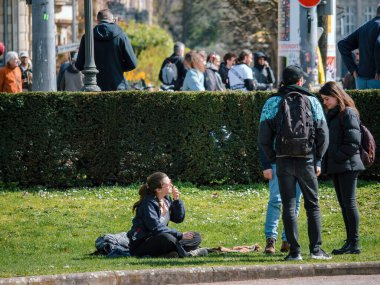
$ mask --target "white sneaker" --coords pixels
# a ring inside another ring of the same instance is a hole
[[[312,259],[327,260],[333,259],[332,258],[332,257],[321,249],[319,249],[319,251],[314,253],[313,251],[310,255],[310,256]]]
[[[284,259],[286,261],[298,261],[303,260],[301,254],[297,253],[299,254],[293,254],[289,253]]]

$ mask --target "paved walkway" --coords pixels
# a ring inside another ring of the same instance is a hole
[[[305,285],[303,284],[312,285],[370,285],[376,285],[380,284],[380,275],[342,275],[340,276],[327,276],[307,277],[303,277],[284,279],[264,279],[244,281],[227,282],[207,283],[202,283],[190,284],[193,285]],[[182,284],[185,285],[191,285],[189,284]]]
[[[266,279],[277,279],[307,277],[329,276],[350,275],[380,275],[380,262],[366,262],[364,263],[354,262],[352,263],[329,263],[307,264],[288,264],[265,266],[233,266],[198,268],[182,268],[143,270],[120,271],[109,271],[86,273],[68,274],[45,276],[36,276],[0,279],[0,284],[37,285],[115,285],[133,284],[142,285],[193,284],[223,282],[229,282]]]

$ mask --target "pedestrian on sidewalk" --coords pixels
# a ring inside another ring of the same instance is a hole
[[[97,78],[97,84],[102,91],[107,91],[124,90],[128,89],[128,83],[124,76],[124,72],[131,71],[137,67],[137,59],[134,52],[128,37],[116,23],[116,20],[109,9],[103,9],[97,13],[97,24],[93,30],[94,36],[94,55],[96,67],[99,72],[96,76]],[[83,71],[85,62],[85,41],[84,36],[81,39],[76,66],[78,70]]]
[[[357,89],[380,89],[380,3],[377,7],[377,15],[372,19],[360,27],[352,33],[340,41],[338,43],[338,48],[342,56],[343,61],[349,71],[355,79]],[[352,53],[355,49],[359,49],[360,59],[359,63],[357,65],[352,57]]]
[[[19,58],[17,52],[13,51],[8,51],[5,58],[6,65],[0,69],[0,92],[13,93],[17,93],[22,92],[22,78],[21,71],[19,67]]]
[[[182,233],[173,228],[168,227],[169,220],[175,223],[182,223],[185,217],[185,208],[183,202],[180,198],[180,193],[177,188],[166,174],[161,172],[155,172],[147,178],[147,182],[142,185],[139,191],[140,199],[133,206],[133,212],[135,212],[135,216],[132,222],[132,228],[127,234],[130,241],[130,250],[132,255],[141,257],[145,256],[158,257],[176,257],[203,256],[208,254],[207,248],[199,248],[201,241],[200,234],[192,231]]]
[[[304,198],[304,204],[307,215],[310,257],[314,259],[331,259],[331,256],[322,250],[321,225],[321,216],[319,204],[317,176],[321,174],[321,161],[328,145],[328,130],[322,107],[317,98],[307,90],[301,87],[303,83],[303,70],[297,66],[289,66],[283,70],[283,81],[277,94],[266,101],[261,114],[258,141],[270,163],[275,163],[283,209],[282,216],[287,240],[290,244],[290,253],[285,257],[285,261],[302,260],[301,249],[298,239],[298,229],[296,213],[296,183],[298,182]]]
[[[20,53],[20,57],[21,61],[19,66],[22,74],[22,91],[25,92],[32,91],[32,83],[33,79],[32,66],[31,61],[30,61],[28,52],[24,51]]]
[[[360,154],[361,135],[359,113],[352,98],[334,82],[327,82],[319,91],[327,112],[326,116],[329,129],[329,146],[323,160],[323,172],[329,174],[333,181],[338,201],[341,209],[346,231],[346,239],[343,246],[339,249],[334,249],[332,253],[336,255],[341,254],[359,254],[361,251],[359,245],[359,213],[356,201],[356,189],[358,176],[359,172],[365,170]]]

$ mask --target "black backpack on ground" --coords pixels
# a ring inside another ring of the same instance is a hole
[[[277,124],[276,128],[277,130],[275,142],[276,157],[304,157],[311,153],[313,149],[315,135],[315,131],[312,111],[310,102],[307,95],[304,95],[298,92],[288,92],[280,102],[276,120]]]

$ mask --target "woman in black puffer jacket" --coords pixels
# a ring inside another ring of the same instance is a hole
[[[343,246],[339,249],[333,249],[332,254],[346,254],[344,253],[356,254],[360,254],[358,229],[359,227],[359,214],[356,203],[356,190],[357,180],[359,172],[365,169],[360,157],[359,149],[361,140],[359,113],[355,106],[354,102],[348,94],[334,82],[328,82],[319,91],[327,111],[326,117],[329,128],[329,146],[323,161],[322,171],[330,175],[333,181],[338,200],[341,208],[346,230],[346,240]]]

